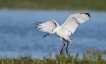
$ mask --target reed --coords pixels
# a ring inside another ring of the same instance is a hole
[[[16,59],[17,58],[11,58],[13,59],[9,58],[5,57],[7,58],[0,58],[0,64],[106,64],[106,51],[101,52],[97,50],[91,50],[87,49],[87,50],[83,52],[82,57],[83,58],[79,58],[79,55],[81,54],[77,53],[76,54],[75,56],[70,55],[68,56],[64,54],[60,56],[60,55],[56,53],[55,56],[55,58],[52,58],[52,53],[49,54],[42,59],[38,58],[33,58],[30,56],[23,56],[25,57],[20,56],[20,57]]]

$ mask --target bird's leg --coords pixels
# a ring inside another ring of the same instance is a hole
[[[43,38],[44,38],[48,35],[50,34],[48,33],[44,35]]]
[[[67,41],[67,45],[66,50],[67,55],[69,55],[68,48],[69,43]]]
[[[63,45],[60,51],[60,55],[64,54],[63,53],[64,48],[65,44],[62,40],[63,44]]]

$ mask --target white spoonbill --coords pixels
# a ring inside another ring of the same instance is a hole
[[[88,13],[75,13],[77,14],[70,15],[68,19],[66,20],[64,24],[60,26],[55,20],[52,20],[44,22],[39,22],[35,23],[37,28],[38,28],[41,30],[39,31],[46,32],[48,33],[42,37],[46,37],[47,35],[54,34],[56,33],[57,35],[63,43],[63,46],[60,51],[60,55],[64,53],[63,52],[65,45],[65,41],[67,44],[66,49],[66,53],[69,54],[68,49],[69,42],[70,43],[72,43],[72,38],[71,40],[70,35],[74,33],[79,24],[81,24],[85,22],[90,18],[90,14]]]

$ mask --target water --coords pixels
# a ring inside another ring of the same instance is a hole
[[[35,22],[42,22],[50,20],[55,19],[60,25],[64,23],[64,22],[68,17],[71,14],[77,13],[79,11],[54,11],[36,10],[13,10],[3,9],[1,10],[0,11],[0,56],[15,57],[17,57],[21,55],[23,56],[26,55],[32,55],[34,57],[38,57],[42,58],[43,57],[51,52],[54,54],[57,52],[58,54],[61,48],[62,44],[62,43],[56,35],[52,35],[45,37],[47,38],[43,38],[41,37],[47,33],[39,32],[35,27]],[[71,37],[73,39],[73,43],[70,45],[69,46],[69,51],[72,53],[70,54],[74,54],[78,52],[82,52],[88,47],[90,47],[91,50],[94,47],[99,50],[104,51],[106,48],[106,14],[105,12],[89,12],[91,13],[91,17],[90,20],[83,24],[78,27],[76,31]]]

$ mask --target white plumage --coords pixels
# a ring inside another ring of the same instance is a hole
[[[36,27],[40,29],[40,31],[45,32],[47,32],[47,34],[42,37],[46,37],[47,35],[56,33],[60,39],[61,39],[64,44],[60,52],[61,55],[63,53],[63,49],[65,45],[64,41],[68,43],[67,44],[66,51],[68,55],[68,51],[67,48],[69,43],[72,43],[72,38],[71,40],[70,35],[74,33],[79,24],[81,24],[85,22],[90,18],[90,14],[88,13],[75,13],[77,14],[70,15],[68,19],[66,20],[64,24],[60,26],[55,20],[53,20],[45,22],[40,22],[36,23]]]
[[[40,28],[41,31],[49,33],[53,32],[54,29],[59,26],[57,22],[54,20],[50,20],[52,21],[48,21],[43,23],[38,24],[37,28]],[[55,25],[56,23],[56,27]]]

